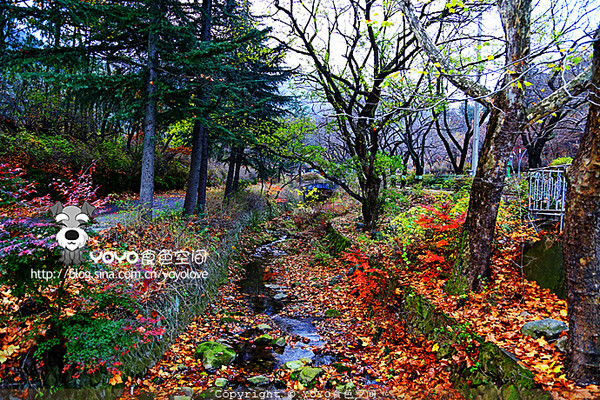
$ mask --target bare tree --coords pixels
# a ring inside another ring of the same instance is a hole
[[[563,140],[565,136],[580,136],[583,129],[587,100],[585,96],[581,95],[576,97],[562,108],[539,122],[528,126],[521,133],[521,140],[527,151],[529,168],[538,168],[543,166],[542,156],[548,142],[559,137]],[[528,75],[528,81],[532,83],[531,89],[527,92],[526,103],[531,105],[544,99],[557,90],[563,74],[564,65],[554,64],[554,70],[549,74],[542,72],[538,68],[534,68]],[[570,68],[569,72],[579,69],[580,73],[585,67],[579,68]],[[570,79],[577,75],[570,72]],[[583,62],[575,67],[582,66]]]
[[[339,2],[314,0],[303,2],[276,0],[275,7],[294,42],[285,44],[298,54],[307,58],[315,69],[302,76],[314,88],[318,88],[324,95],[324,99],[332,108],[340,137],[350,155],[351,165],[358,179],[358,190],[353,189],[348,183],[338,178],[326,164],[315,158],[306,159],[307,163],[320,170],[323,175],[341,186],[355,199],[361,203],[365,230],[374,230],[380,211],[381,205],[380,192],[382,180],[377,168],[377,156],[381,149],[381,129],[393,118],[394,113],[381,114],[380,109],[386,81],[397,72],[404,70],[417,51],[414,37],[405,30],[400,10],[394,2],[377,2],[373,0]],[[339,53],[344,61],[338,65],[334,60],[334,53]]]
[[[475,116],[472,109],[469,105],[468,100],[463,100],[459,109],[453,109],[448,107],[444,107],[441,113],[437,113],[434,118],[435,122],[436,132],[446,152],[446,154],[455,174],[463,174],[469,152],[469,147],[474,131],[474,124],[478,124],[481,126],[489,114],[488,108],[480,115],[478,121],[474,121]]]

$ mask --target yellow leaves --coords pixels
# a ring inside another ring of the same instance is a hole
[[[158,374],[160,377],[167,378],[171,376],[172,375],[168,373],[161,369],[158,372]]]
[[[9,357],[15,353],[17,353],[15,352],[21,348],[17,345],[7,345],[9,346],[4,346],[2,350],[0,352],[0,364],[1,364],[7,361]]]
[[[439,348],[439,344],[435,343],[432,347],[432,349],[430,349],[434,352],[437,352],[438,351],[440,347]]]
[[[494,55],[489,55],[488,54],[487,59],[490,61],[494,60],[495,56],[494,58]]]
[[[560,309],[560,314],[561,316],[566,318],[568,315],[567,311],[566,309],[562,309],[561,311]]]
[[[554,367],[552,370],[553,373],[560,373],[563,367],[564,366],[561,365]]]
[[[545,371],[549,369],[549,365],[541,363],[536,363],[538,364],[534,364],[533,367],[540,370]]]
[[[121,373],[119,372],[118,372],[110,378],[109,383],[112,386],[114,386],[123,382],[122,379]]]
[[[362,347],[366,347],[372,344],[371,338],[367,337],[358,337],[359,341],[360,340]]]

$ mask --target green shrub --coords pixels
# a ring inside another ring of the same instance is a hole
[[[390,215],[396,215],[400,213],[406,209],[410,202],[406,195],[402,192],[397,190],[387,190],[382,194],[383,200],[383,209],[385,214]]]
[[[571,157],[561,157],[557,158],[550,163],[549,166],[555,166],[560,165],[571,164],[573,160],[573,158]]]
[[[95,160],[98,164],[93,178],[95,183],[101,187],[100,192],[104,195],[126,191],[139,191],[140,177],[141,153],[138,148],[127,149],[124,139],[79,141],[64,135],[48,135],[33,133],[23,129],[10,134],[0,131],[0,156],[6,159],[18,160],[26,171],[29,179],[39,183],[38,190],[40,195],[50,194],[50,183],[57,175],[64,177],[67,171],[77,171],[90,165]],[[169,148],[166,152],[156,152],[156,190],[183,189],[189,172],[185,156]]]

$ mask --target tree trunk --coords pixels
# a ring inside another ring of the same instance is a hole
[[[600,261],[600,37],[600,26],[595,36],[592,79],[589,115],[578,153],[568,172],[568,183],[563,252],[566,275],[567,298],[569,321],[569,339],[567,349],[567,376],[580,384],[600,384]]]
[[[140,191],[140,203],[142,210],[142,214],[145,219],[151,219],[152,215],[154,188],[155,148],[155,143],[157,111],[157,95],[158,41],[158,35],[155,30],[158,24],[156,16],[152,22],[149,33],[148,40],[148,70],[147,99],[145,116],[144,135],[142,154],[142,165]],[[152,5],[156,14],[158,5],[155,1]]]
[[[229,162],[228,171],[224,193],[223,202],[227,203],[230,197],[233,192],[233,182],[236,160],[237,148],[232,146],[228,162]]]
[[[381,179],[375,171],[371,170],[366,176],[365,182],[365,186],[363,190],[365,194],[364,201],[362,205],[362,211],[364,222],[364,231],[373,231],[376,227],[380,212],[381,206],[381,202],[379,195],[381,184]]]
[[[192,155],[199,158],[198,175],[198,183],[190,190],[197,190],[197,194],[195,202],[196,207],[195,212],[199,215],[204,215],[206,203],[207,176],[208,170],[208,127],[196,121],[194,128],[194,133],[197,132],[198,138],[193,137],[193,141],[197,140],[198,146],[196,150],[198,153]],[[204,0],[202,4],[202,18],[201,41],[207,42],[211,40],[212,18],[212,0]],[[208,95],[204,93],[198,97],[203,102],[208,101]],[[190,181],[192,178],[192,170],[190,166]],[[190,189],[190,182],[188,182],[188,192]],[[190,200],[190,206],[195,203]],[[198,128],[196,131],[196,124],[198,124]],[[186,194],[186,202],[187,200],[187,192]]]
[[[188,176],[186,195],[184,203],[183,212],[184,215],[190,215],[194,214],[197,203],[198,193],[198,189],[200,178],[200,170],[202,155],[202,148],[200,143],[202,126],[200,122],[197,119],[194,123],[192,135],[192,145],[189,178]]]
[[[420,181],[423,179],[424,171],[423,165],[421,164],[421,160],[418,158],[414,158],[413,161],[415,164],[415,179],[419,181]]]
[[[235,167],[233,180],[232,187],[232,193],[236,193],[239,189],[239,184],[240,170],[242,165],[243,159],[244,148],[241,146],[239,146],[236,155]]]
[[[538,168],[542,167],[542,161],[541,157],[542,155],[543,145],[539,146],[537,145],[538,141],[537,143],[536,141],[536,145],[526,147],[528,155],[528,164],[529,168]]]
[[[200,137],[201,157],[199,178],[197,202],[197,213],[200,215],[204,215],[206,210],[206,196],[208,176],[208,159],[209,133],[207,128],[202,124],[200,131]]]
[[[524,126],[523,122],[524,110],[517,105],[508,107],[505,102],[506,112],[495,109],[491,113],[479,163],[471,190],[468,211],[463,230],[461,246],[461,253],[455,265],[455,270],[447,288],[450,293],[462,293],[467,290],[480,291],[483,281],[489,277],[489,269],[495,226],[507,169],[507,162],[516,140],[519,130]],[[499,97],[506,102],[506,97],[500,93]],[[497,107],[502,107],[499,101]]]
[[[506,89],[496,94],[493,101],[495,107],[491,113],[476,174],[471,191],[468,211],[463,230],[460,254],[456,262],[453,274],[447,285],[447,291],[454,293],[461,293],[467,290],[479,291],[484,281],[489,277],[492,246],[497,215],[507,170],[507,161],[519,135],[526,126],[524,102],[523,75],[527,68],[527,58],[529,53],[531,4],[529,0],[509,0],[498,3],[507,42],[506,60],[505,65],[514,72],[505,76],[503,85]]]

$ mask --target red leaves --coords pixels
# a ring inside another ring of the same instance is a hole
[[[432,253],[431,251],[427,251],[426,255],[423,259],[422,261],[427,264],[444,264],[446,260],[443,256]]]
[[[355,287],[350,294],[358,293],[358,299],[363,302],[370,305],[380,305],[379,296],[384,289],[388,286],[389,275],[384,271],[378,268],[372,267],[369,263],[368,257],[357,247],[342,255],[342,259],[354,264],[355,270],[352,280]]]

